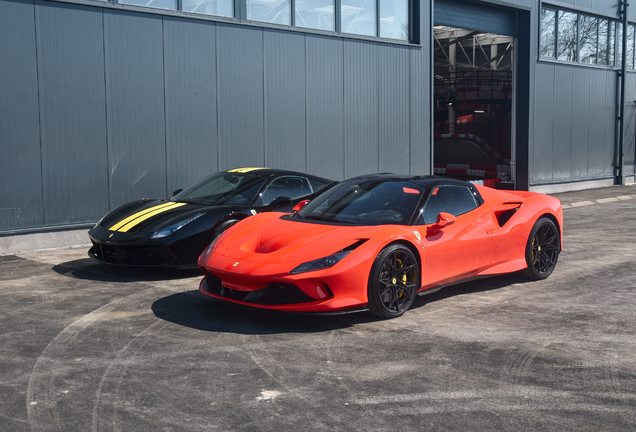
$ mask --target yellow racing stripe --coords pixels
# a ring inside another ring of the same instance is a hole
[[[146,209],[136,213],[122,220],[116,224],[110,227],[109,230],[114,231],[120,230],[124,226],[134,221],[137,222],[127,228],[125,232],[130,228],[140,222],[135,220],[150,213],[153,213],[153,215],[169,210],[174,207],[184,205],[185,203],[168,202],[163,204]]]
[[[245,173],[257,170],[266,169],[268,168],[258,167],[246,167],[244,168],[237,168],[227,171],[230,172]]]
[[[155,210],[140,217],[130,222],[119,229],[118,232],[126,232],[130,229],[142,222],[156,215],[175,208],[188,204],[186,203],[174,203],[174,205],[169,207],[165,207],[160,209]]]

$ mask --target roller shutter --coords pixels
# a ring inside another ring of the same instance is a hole
[[[516,15],[514,10],[491,5],[472,3],[456,0],[434,0],[434,24],[503,35],[510,36],[516,36]]]

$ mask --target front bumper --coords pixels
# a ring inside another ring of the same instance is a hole
[[[90,257],[101,263],[114,265],[125,266],[160,267],[179,268],[184,266],[182,264],[167,246],[158,244],[125,244],[101,242],[91,238],[93,244],[88,253]],[[196,268],[196,265],[191,266]]]

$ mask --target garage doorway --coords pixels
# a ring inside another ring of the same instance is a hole
[[[433,157],[435,174],[472,181],[503,189],[515,189],[514,149],[515,123],[515,43],[516,23],[515,14],[506,9],[448,0],[437,0],[435,4],[433,94],[434,152]]]

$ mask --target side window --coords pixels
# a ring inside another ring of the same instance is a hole
[[[303,177],[293,176],[284,176],[273,180],[261,194],[262,205],[269,205],[275,198],[283,196],[294,199],[311,193],[312,191],[311,187],[307,179]]]
[[[431,224],[436,222],[437,217],[440,212],[445,212],[453,215],[458,216],[473,210],[478,207],[478,205],[473,194],[469,188],[462,186],[446,185],[433,188],[424,206],[422,214],[417,224]]]
[[[312,178],[308,178],[312,189],[312,192],[316,192],[326,186],[329,183],[316,179]]]

